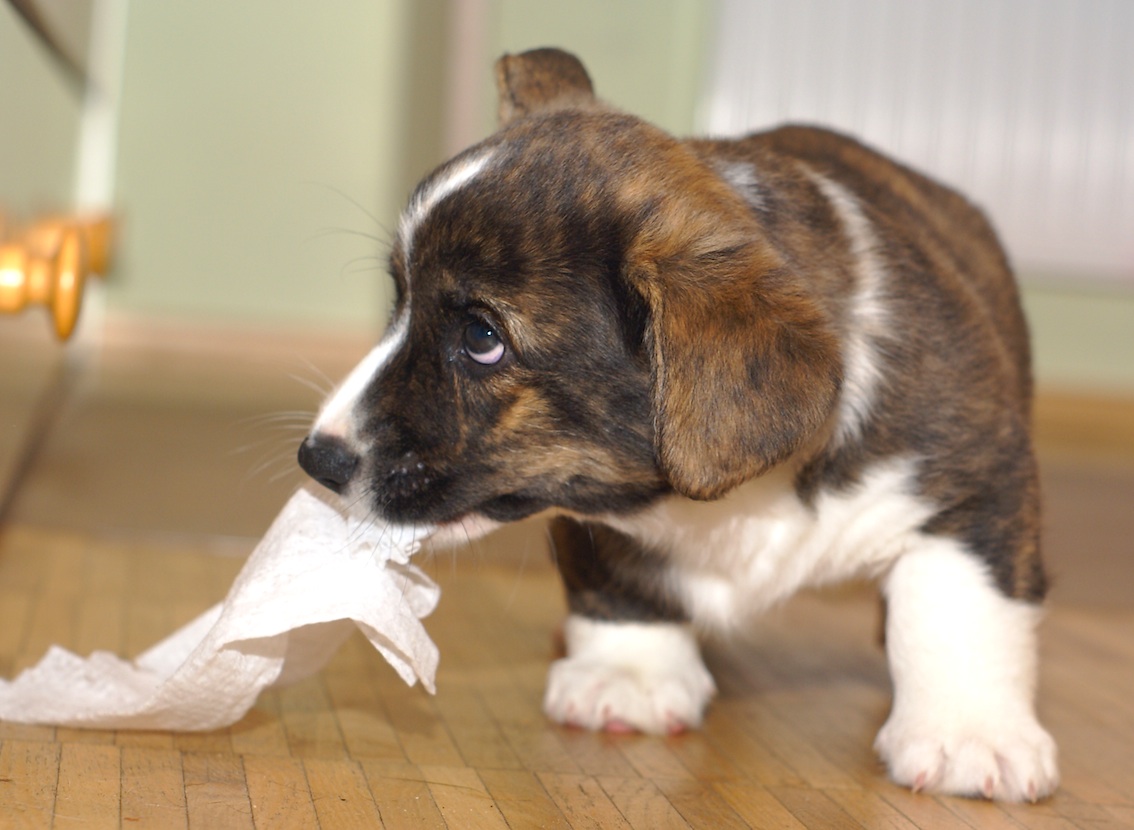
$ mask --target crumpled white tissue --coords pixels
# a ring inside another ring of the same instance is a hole
[[[54,645],[40,662],[11,681],[0,680],[0,720],[96,728],[167,730],[212,730],[235,723],[251,708],[262,689],[297,681],[320,670],[357,626],[410,686],[418,679],[432,693],[439,653],[419,620],[436,608],[440,588],[409,559],[430,531],[353,518],[328,498],[302,488],[290,499],[249,558],[224,600],[131,662],[98,650],[85,659]]]

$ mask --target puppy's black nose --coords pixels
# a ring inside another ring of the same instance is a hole
[[[334,492],[341,494],[350,481],[358,465],[359,458],[342,440],[334,437],[321,435],[309,435],[301,444],[298,453],[298,463],[313,479]]]

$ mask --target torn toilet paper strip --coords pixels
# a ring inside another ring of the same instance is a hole
[[[417,679],[432,693],[439,654],[419,620],[433,610],[439,598],[438,585],[408,560],[430,531],[361,520],[344,513],[340,505],[304,489],[297,492],[280,513],[239,574],[226,599],[131,662],[104,651],[83,658],[53,646],[39,663],[10,681],[0,681],[0,720],[97,728],[172,730],[210,730],[233,724],[249,710],[264,687],[297,681],[321,669],[357,625],[409,685]]]

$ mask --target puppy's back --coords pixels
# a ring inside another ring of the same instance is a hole
[[[796,249],[798,262],[814,262],[816,237],[835,229],[822,226],[833,219],[828,195],[815,190],[816,180],[832,181],[851,194],[877,241],[890,283],[887,293],[897,304],[963,305],[963,313],[953,315],[970,327],[977,319],[986,322],[974,336],[1001,355],[1000,380],[1011,384],[1014,401],[1025,418],[1029,417],[1032,388],[1029,337],[1016,286],[1007,258],[985,214],[958,192],[875,151],[855,139],[830,130],[806,126],[787,126],[732,141],[694,141],[689,144],[704,158],[723,159],[725,164],[750,164],[754,187],[765,178],[774,185],[755,200],[782,198],[779,204],[763,204],[765,225],[783,221],[778,238],[785,247]],[[910,308],[921,319],[949,310],[940,308]],[[828,285],[826,292],[839,294],[839,287]]]
[[[1026,385],[1020,392],[1030,399],[1030,350],[1026,325],[1020,306],[1017,288],[1006,255],[985,213],[960,193],[876,152],[856,140],[828,130],[790,126],[759,136],[774,150],[810,164],[857,191],[867,191],[879,213],[871,218],[884,233],[890,232],[898,241],[913,236],[918,250],[935,256],[934,273],[955,276],[958,290],[971,290],[976,294],[1013,357],[1020,376]]]

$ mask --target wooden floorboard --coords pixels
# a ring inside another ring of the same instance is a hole
[[[706,654],[721,691],[701,730],[674,737],[592,734],[548,724],[539,707],[564,608],[558,580],[544,555],[542,529],[530,525],[423,562],[442,586],[441,604],[426,623],[442,654],[436,697],[405,685],[360,636],[352,637],[320,674],[291,687],[266,692],[242,722],[212,733],[115,732],[0,723],[0,828],[498,828],[1078,828],[1100,830],[1134,827],[1134,510],[1134,460],[1123,404],[1101,406],[1057,397],[1039,407],[1049,519],[1046,541],[1057,580],[1042,634],[1040,713],[1060,744],[1064,783],[1056,796],[1037,805],[1008,805],[914,794],[888,783],[870,745],[889,707],[890,693],[874,592],[863,585],[801,596],[768,616],[745,642],[713,645]],[[227,381],[205,396],[193,391],[229,357],[219,354],[173,364],[139,360],[102,368],[110,386],[95,386],[73,400],[46,442],[0,527],[0,673],[7,677],[37,661],[50,644],[135,655],[221,598],[283,495],[270,487],[243,500],[242,460],[227,451],[231,428],[267,407],[303,408],[276,385],[259,401],[245,382]],[[22,389],[24,414],[42,387],[33,379],[7,377],[0,389]],[[20,444],[13,438],[0,447],[0,473]],[[164,483],[184,469],[192,471],[163,491]],[[19,364],[43,372],[51,360]]]
[[[243,722],[213,733],[111,732],[0,724],[0,806],[29,826],[53,826],[356,827],[981,827],[1121,827],[1134,811],[1134,611],[1053,607],[1044,626],[1040,711],[1061,744],[1065,784],[1055,798],[1037,806],[1012,807],[911,794],[887,782],[869,746],[889,703],[883,655],[872,634],[877,610],[868,592],[805,596],[771,617],[751,644],[710,649],[709,658],[722,687],[703,730],[672,738],[589,734],[548,724],[538,710],[543,680],[563,606],[555,574],[547,565],[452,561],[445,557],[430,566],[443,589],[441,606],[427,624],[443,655],[436,698],[404,684],[360,636],[351,639],[320,676],[266,694]],[[10,591],[1,600],[25,636],[3,638],[0,659],[8,666],[29,665],[50,639],[69,647],[128,649],[121,619],[147,620],[150,641],[216,599],[216,585],[232,578],[240,560],[187,550],[151,549],[39,528],[7,527],[0,536],[0,580],[41,566],[37,603],[14,602]],[[181,607],[175,615],[152,614],[152,599],[135,593],[129,578],[75,579],[108,560],[131,572],[146,572],[154,558],[180,562],[166,578],[178,581]],[[493,601],[503,593],[522,598],[510,603]],[[491,648],[469,647],[484,636]]]

